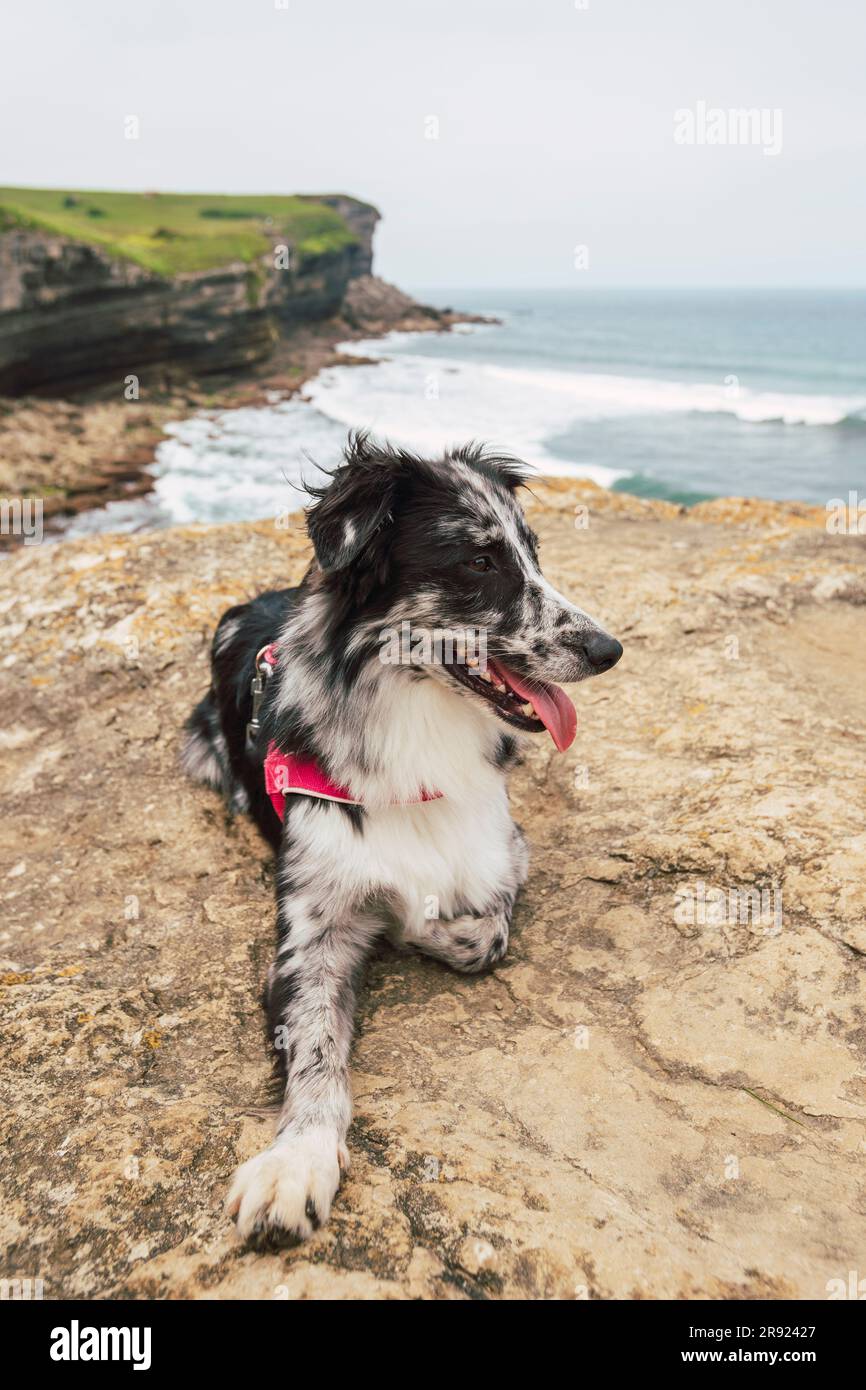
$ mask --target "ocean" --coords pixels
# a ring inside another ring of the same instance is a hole
[[[414,450],[434,452],[476,438],[522,457],[542,473],[586,476],[607,487],[689,503],[721,494],[826,502],[854,491],[866,496],[866,290],[571,290],[429,291],[413,290],[423,301],[499,318],[498,325],[463,325],[449,334],[403,334],[344,345],[345,352],[373,361],[324,370],[295,399],[266,406],[200,414],[174,424],[158,451],[155,492],[142,502],[118,503],[76,519],[67,534],[275,516],[302,504],[301,481],[336,463],[347,429],[361,427]]]

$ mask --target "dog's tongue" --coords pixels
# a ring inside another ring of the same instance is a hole
[[[562,689],[558,686],[537,681],[530,682],[522,679],[497,661],[496,668],[501,676],[514,692],[530,703],[550,734],[559,752],[566,750],[575,739],[577,727],[577,717],[574,705]]]

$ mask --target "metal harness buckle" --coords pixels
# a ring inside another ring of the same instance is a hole
[[[256,744],[261,727],[259,715],[266,688],[266,684],[274,669],[272,663],[264,658],[264,654],[269,651],[271,644],[267,644],[256,654],[254,674],[251,683],[252,708],[251,718],[246,727],[246,750],[251,750]]]

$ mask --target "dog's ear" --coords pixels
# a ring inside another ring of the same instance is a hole
[[[319,499],[307,510],[307,528],[320,568],[327,573],[343,570],[366,555],[374,559],[373,540],[391,520],[401,456],[389,450],[374,447],[366,434],[357,433],[349,436],[344,463],[333,472],[331,484],[324,488],[308,488]]]
[[[513,492],[528,485],[529,471],[525,463],[509,456],[493,456],[488,461],[490,466],[494,471],[497,478],[503,485]]]
[[[522,487],[527,486],[530,472],[526,464],[520,459],[493,451],[482,443],[473,441],[450,453],[450,457],[469,465],[479,473],[513,492]]]

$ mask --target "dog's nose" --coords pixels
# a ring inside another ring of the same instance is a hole
[[[617,664],[623,653],[623,647],[619,641],[605,633],[597,632],[582,641],[583,650],[587,659],[595,672],[600,673],[607,671]]]

